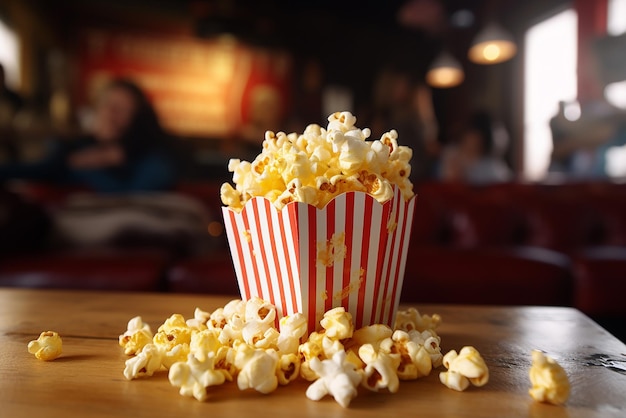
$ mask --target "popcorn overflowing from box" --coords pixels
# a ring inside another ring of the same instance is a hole
[[[301,135],[267,132],[261,154],[252,162],[232,160],[229,165],[235,187],[227,183],[221,189],[225,225],[241,295],[244,300],[257,296],[276,304],[278,318],[300,312],[306,314],[309,332],[318,329],[323,313],[335,307],[342,306],[353,315],[356,328],[375,323],[392,325],[399,301],[407,255],[415,201],[409,176],[412,151],[407,147],[398,145],[398,136],[395,130],[384,133],[379,140],[369,141],[370,130],[355,127],[356,119],[350,112],[338,112],[329,116],[327,129],[310,124]]]

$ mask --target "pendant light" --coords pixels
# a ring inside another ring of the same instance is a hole
[[[468,52],[468,58],[473,62],[479,64],[497,64],[509,60],[516,54],[517,48],[512,35],[502,27],[493,22],[487,25],[476,35]]]
[[[450,88],[459,85],[464,79],[464,71],[459,61],[448,52],[444,50],[437,56],[429,68],[426,77],[426,81],[430,86],[438,88]]]

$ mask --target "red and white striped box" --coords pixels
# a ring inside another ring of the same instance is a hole
[[[334,307],[342,306],[351,313],[357,328],[375,323],[393,325],[402,287],[416,198],[405,201],[399,189],[394,186],[394,198],[382,204],[368,194],[361,192],[349,192],[336,197],[323,210],[302,202],[292,202],[280,210],[276,209],[270,201],[264,198],[254,198],[247,202],[241,212],[223,207],[224,221],[241,296],[245,300],[255,296],[271,301],[277,308],[279,317],[301,312],[308,316],[308,330],[317,330],[324,312]]]

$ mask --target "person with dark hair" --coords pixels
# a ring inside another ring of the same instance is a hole
[[[176,178],[176,167],[171,138],[162,128],[154,109],[143,91],[130,80],[118,79],[111,82],[102,93],[96,105],[93,125],[87,135],[73,140],[59,140],[52,143],[49,151],[43,160],[33,164],[16,164],[0,166],[0,180],[19,179],[50,181],[65,184],[86,186],[97,192],[125,192],[166,190],[174,185]]]
[[[476,112],[472,117],[467,128],[463,133],[456,144],[444,151],[441,167],[441,179],[448,181],[462,181],[475,184],[484,184],[508,181],[512,176],[511,172],[504,162],[496,153],[496,142],[494,125],[491,116],[485,112]]]
[[[17,112],[23,105],[23,101],[19,94],[9,88],[6,83],[6,77],[5,70],[2,64],[0,64],[0,102],[6,102],[11,108],[13,112]]]

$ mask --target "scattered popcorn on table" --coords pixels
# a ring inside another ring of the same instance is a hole
[[[239,211],[251,197],[266,197],[279,209],[294,201],[303,202],[322,208],[335,197],[347,191],[360,191],[368,193],[381,202],[389,200],[393,195],[392,185],[397,185],[407,201],[413,196],[413,186],[409,179],[411,168],[409,161],[413,154],[409,147],[397,145],[398,133],[394,130],[384,133],[379,140],[367,140],[371,134],[368,128],[360,129],[355,126],[356,118],[349,112],[337,112],[329,115],[327,129],[314,124],[308,125],[301,135],[266,131],[261,153],[251,162],[231,159],[228,166],[235,187],[228,183],[223,184],[220,191],[222,202],[227,206]]]
[[[530,396],[535,400],[541,402],[546,402],[558,405],[565,403],[569,397],[570,385],[565,370],[552,358],[537,350],[533,350],[532,355],[532,365],[529,374],[532,386],[529,392]]]
[[[469,382],[478,387],[485,385],[489,379],[489,372],[486,364],[480,354],[474,347],[466,346],[458,353],[454,350],[449,351],[443,358],[443,365],[449,370],[446,372],[441,372],[439,376],[442,383],[451,389],[459,391],[463,391],[469,386]]]
[[[234,300],[212,312],[206,312],[196,307],[193,319],[187,320],[180,314],[173,314],[158,328],[158,332],[139,349],[145,338],[134,337],[151,329],[138,316],[129,321],[127,331],[120,336],[120,344],[131,357],[125,363],[124,376],[130,380],[144,376],[151,376],[159,370],[168,370],[169,383],[178,388],[181,394],[203,401],[209,398],[210,387],[236,380],[239,390],[253,389],[265,395],[299,378],[312,382],[305,393],[309,399],[318,400],[329,394],[343,407],[347,407],[356,396],[358,385],[373,391],[386,389],[391,393],[398,392],[400,380],[413,380],[427,376],[443,363],[449,370],[440,374],[440,379],[446,386],[461,391],[471,383],[479,387],[487,383],[489,376],[487,367],[479,353],[473,347],[465,347],[457,354],[454,350],[443,356],[440,347],[441,340],[435,330],[442,320],[438,315],[422,315],[414,308],[398,312],[395,330],[385,325],[375,324],[355,330],[351,315],[340,306],[326,312],[320,322],[321,330],[307,335],[307,318],[300,313],[281,318],[276,329],[276,308],[270,303],[257,297],[246,301]]]
[[[46,331],[41,333],[37,340],[30,341],[28,344],[28,352],[35,355],[37,359],[45,361],[50,361],[59,357],[62,352],[62,340],[58,333],[53,331]]]

